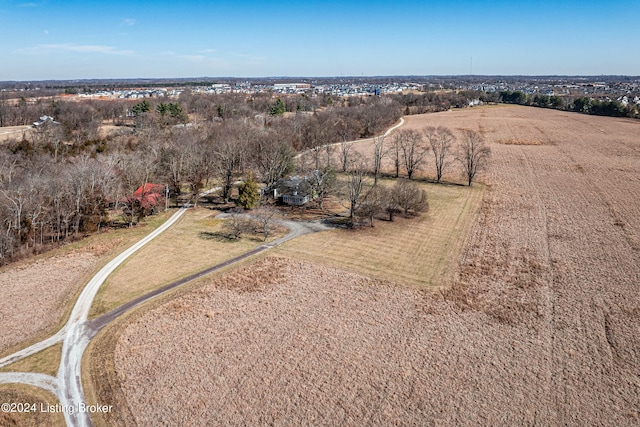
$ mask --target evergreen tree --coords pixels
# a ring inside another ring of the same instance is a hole
[[[249,210],[255,208],[259,204],[260,196],[260,192],[259,187],[256,181],[252,172],[250,172],[244,182],[240,184],[238,188],[239,192],[239,196],[237,202],[242,208]]]

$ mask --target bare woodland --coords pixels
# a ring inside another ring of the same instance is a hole
[[[220,185],[223,202],[229,202],[233,183],[251,171],[262,182],[271,185],[296,169],[294,158],[296,151],[309,149],[316,153],[315,170],[326,170],[333,150],[325,147],[329,143],[352,140],[377,134],[399,118],[401,110],[398,102],[389,98],[357,98],[335,102],[330,99],[311,101],[302,97],[287,100],[292,113],[269,115],[273,101],[270,95],[236,96],[195,96],[187,92],[175,103],[167,104],[155,98],[137,103],[129,101],[29,101],[10,102],[3,98],[0,115],[5,124],[29,124],[45,114],[56,119],[24,132],[22,136],[4,141],[0,147],[0,264],[27,254],[40,252],[50,247],[109,227],[134,224],[151,211],[131,195],[149,182],[165,185],[171,198],[189,196],[195,205],[198,201],[196,195],[206,186]],[[321,202],[328,187],[319,181]]]

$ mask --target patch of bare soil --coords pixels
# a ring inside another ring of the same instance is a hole
[[[408,127],[445,126],[482,131],[493,149],[492,165],[482,178],[488,183],[485,199],[461,259],[454,287],[437,293],[424,293],[368,279],[348,272],[323,268],[304,262],[272,258],[218,279],[207,286],[143,313],[119,334],[114,355],[116,377],[132,415],[131,424],[251,425],[258,424],[307,425],[498,425],[637,426],[640,422],[640,182],[640,126],[639,122],[520,107],[499,107],[448,112],[408,118]],[[505,145],[494,142],[507,139],[544,141],[539,145]]]
[[[99,258],[92,253],[84,252],[40,259],[33,262],[26,262],[19,265],[10,265],[0,270],[0,354],[5,353],[19,344],[30,341],[60,321],[71,299],[82,284],[82,280],[94,269]]]

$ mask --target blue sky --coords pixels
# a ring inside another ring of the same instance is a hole
[[[586,75],[615,74],[640,75],[640,0],[606,1],[576,0],[534,1],[379,1],[287,1],[120,1],[0,1],[0,80],[229,76],[244,77],[278,76],[458,75],[472,74],[529,75],[557,74]]]

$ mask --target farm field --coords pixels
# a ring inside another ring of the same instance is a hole
[[[640,305],[638,286],[640,279],[640,122],[513,106],[460,110],[407,118],[407,127],[447,126],[455,131],[465,127],[483,133],[493,151],[491,167],[481,178],[488,186],[461,253],[448,261],[456,273],[451,287],[434,291],[404,286],[408,278],[393,281],[367,277],[346,252],[342,265],[332,259],[317,262],[293,247],[321,235],[304,236],[288,250],[208,281],[193,291],[136,313],[111,338],[111,346],[93,354],[93,366],[111,369],[95,376],[111,375],[113,395],[98,395],[100,402],[119,401],[128,403],[117,420],[128,425],[186,424],[211,425],[246,424],[388,424],[398,422],[420,425],[602,425],[635,426],[640,422]],[[418,267],[423,260],[410,251],[406,254]]]

